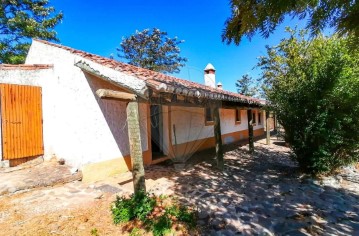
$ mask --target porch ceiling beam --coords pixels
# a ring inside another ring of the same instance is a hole
[[[226,95],[212,94],[208,93],[203,96],[195,96],[195,92],[191,90],[186,91],[187,96],[184,95],[183,90],[171,93],[167,92],[161,92],[155,89],[149,89],[149,99],[151,103],[161,104],[166,105],[165,103],[173,103],[168,105],[175,105],[176,101],[178,105],[189,104],[186,106],[205,107],[211,103],[216,103],[221,102],[221,108],[234,109],[244,109],[242,110],[261,108],[262,106],[258,104],[253,103],[249,104],[240,100],[234,101],[227,101],[222,97]],[[162,86],[165,87],[165,85]]]
[[[126,101],[136,101],[137,96],[134,94],[129,93],[125,92],[116,91],[107,89],[98,89],[96,92],[96,93],[98,97],[106,99],[107,98],[112,99],[116,99]]]
[[[175,97],[172,98],[165,96],[161,97],[151,97],[149,101],[150,101],[151,104],[157,104],[174,106],[193,107],[199,107],[203,108],[207,106],[207,105],[206,101],[198,101],[186,99],[184,100],[179,100]]]
[[[209,91],[199,88],[187,88],[186,86],[178,84],[176,85],[167,84],[159,81],[147,82],[147,85],[154,90],[163,93],[171,93],[188,97],[193,97],[209,99],[215,101],[220,101],[224,102],[225,101],[239,103],[244,103],[250,106],[264,106],[258,101],[254,101],[245,97],[240,97],[229,94],[223,94],[222,91]]]
[[[181,95],[171,94],[155,94],[155,93],[149,99],[150,103],[154,104],[158,104],[176,106],[197,107],[202,107],[202,108],[206,107],[214,102],[213,100],[206,98],[187,97],[187,98],[182,100],[178,98]],[[228,102],[221,102],[220,108],[227,109],[239,109],[244,110],[260,108],[259,106],[253,106],[249,107],[248,105],[242,103]]]

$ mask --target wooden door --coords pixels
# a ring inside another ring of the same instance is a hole
[[[43,155],[44,154],[43,147],[42,107],[42,100],[41,87],[7,84],[0,84],[1,119],[2,139],[2,154],[3,160],[15,160]]]

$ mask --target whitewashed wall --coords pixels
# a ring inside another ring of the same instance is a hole
[[[50,158],[54,155],[59,158],[63,158],[72,166],[80,167],[85,164],[103,161],[121,157],[129,154],[128,138],[126,122],[126,108],[125,103],[121,102],[108,100],[104,101],[97,98],[92,89],[99,88],[104,85],[95,78],[84,74],[80,69],[74,66],[74,62],[78,60],[78,56],[75,56],[67,51],[34,41],[30,49],[28,56],[26,60],[26,64],[54,64],[52,71],[40,72],[45,74],[39,74],[38,80],[27,71],[21,72],[9,80],[18,80],[18,84],[27,84],[38,85],[42,87],[43,95],[43,121],[45,154],[45,158]],[[145,152],[148,149],[147,138],[147,126],[146,122],[141,122],[141,135],[142,147]],[[140,104],[140,116],[141,120],[146,121],[147,107],[145,104]],[[8,82],[10,76],[4,75],[2,81]],[[31,81],[23,81],[26,76],[34,79]]]
[[[264,121],[265,117],[264,114],[266,114],[262,111],[260,115],[261,117],[261,123],[258,122],[258,114],[259,110],[254,110],[256,115],[256,122],[257,122],[255,126],[252,128],[255,130],[264,128],[265,120]]]
[[[186,107],[172,106],[171,109],[172,138],[172,144],[180,144],[201,139],[209,138],[214,136],[213,126],[205,126],[204,108],[192,108]],[[173,127],[173,126],[175,126],[175,131]]]
[[[222,135],[224,134],[228,134],[245,130],[249,129],[248,128],[247,110],[241,110],[241,121],[240,123],[236,123],[235,118],[236,120],[236,110],[234,109],[222,109],[220,110],[221,118],[221,127]],[[232,136],[227,136],[223,139],[223,143],[226,144],[232,143],[235,141]],[[241,139],[246,137],[242,136]]]
[[[206,138],[214,137],[213,125],[205,125],[205,108],[194,108],[173,106],[171,109],[171,123],[176,126],[176,140],[177,144],[180,144]],[[222,136],[223,135],[249,129],[248,128],[247,110],[241,110],[241,123],[235,123],[235,109],[220,109],[221,129]],[[233,142],[235,140],[231,140],[231,136],[224,139],[225,144]],[[257,129],[263,128],[263,117],[262,119],[262,124],[258,124],[254,127],[255,131]],[[172,128],[172,143],[175,144],[175,136]]]

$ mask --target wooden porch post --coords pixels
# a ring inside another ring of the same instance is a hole
[[[249,153],[253,153],[254,151],[254,146],[253,129],[253,123],[252,110],[250,109],[247,110],[248,127],[249,143]]]
[[[215,145],[216,153],[217,167],[221,170],[225,169],[224,168],[223,149],[222,145],[221,130],[220,121],[219,106],[217,102],[213,107],[214,126]]]
[[[130,151],[132,166],[132,170],[134,189],[135,194],[140,191],[146,191],[145,180],[145,176],[141,140],[140,130],[138,102],[136,101],[130,101],[127,106],[127,111],[126,109],[127,114],[128,132],[129,137]]]
[[[266,144],[269,145],[270,145],[270,129],[269,120],[270,118],[269,111],[266,111]]]

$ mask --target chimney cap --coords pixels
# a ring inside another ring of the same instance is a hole
[[[218,81],[217,86],[222,86],[222,84],[223,83],[219,82]]]
[[[208,63],[204,70],[205,71],[207,71],[211,70],[215,71],[215,70],[214,66],[210,63]]]

